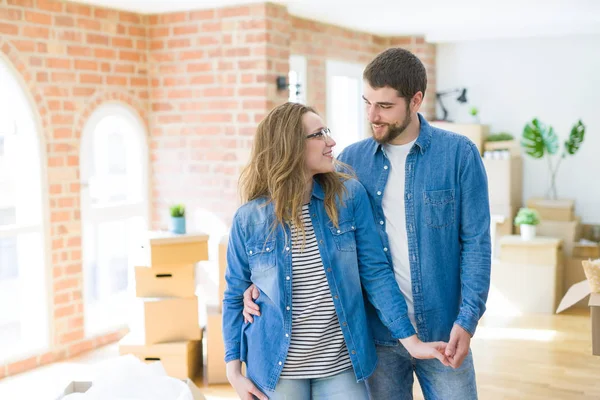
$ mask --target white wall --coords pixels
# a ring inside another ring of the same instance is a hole
[[[554,128],[562,142],[567,138],[572,125],[581,117],[587,128],[585,140],[578,153],[563,160],[557,178],[558,197],[576,199],[576,213],[587,223],[600,223],[600,35],[590,35],[554,38],[536,38],[493,40],[437,44],[437,91],[467,86],[469,103],[479,108],[481,123],[488,124],[492,132],[507,131],[520,139],[524,125],[534,117]],[[546,159],[537,160],[525,155],[524,166],[523,197],[544,196],[549,185],[549,176]],[[446,97],[444,103],[450,112],[449,117],[457,122],[473,121],[468,113],[469,105],[460,105],[451,97]]]

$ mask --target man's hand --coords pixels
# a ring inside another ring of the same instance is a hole
[[[415,335],[414,335],[404,339],[400,339],[400,341],[412,357],[419,359],[430,359],[437,358],[444,366],[450,366],[450,363],[445,354],[447,344],[444,342],[423,342]]]
[[[260,293],[257,287],[253,283],[244,293],[243,297],[244,299],[244,308],[243,310],[244,322],[248,323],[252,323],[253,319],[252,315],[260,316],[260,308],[253,300],[258,299]]]
[[[450,364],[454,369],[459,368],[467,355],[470,347],[471,335],[463,328],[455,323],[450,334],[450,339],[445,350],[445,354],[450,362]]]
[[[242,375],[241,370],[241,363],[238,359],[234,361],[230,361],[226,366],[227,378],[236,391],[240,399],[245,400],[253,400],[255,395],[259,400],[268,400],[268,397],[259,390],[249,379]]]

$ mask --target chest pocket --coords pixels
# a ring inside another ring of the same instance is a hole
[[[334,239],[336,246],[339,251],[355,251],[356,249],[355,232],[356,228],[355,224],[353,220],[350,220],[339,223],[339,227],[329,226],[329,229]]]
[[[268,270],[276,266],[275,240],[270,240],[266,241],[260,241],[247,245],[246,252],[248,257],[250,270],[256,272]]]
[[[452,225],[455,219],[455,202],[454,189],[444,190],[424,191],[424,204],[425,218],[427,225],[433,228],[443,228]]]

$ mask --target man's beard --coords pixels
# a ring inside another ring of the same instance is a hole
[[[372,125],[371,126],[372,133],[374,140],[381,144],[386,144],[392,142],[402,134],[410,124],[412,120],[409,108],[407,110],[406,116],[404,120],[401,124],[396,123],[392,124],[387,124],[387,131],[379,138],[375,137]]]

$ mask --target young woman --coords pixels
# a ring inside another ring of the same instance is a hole
[[[245,204],[235,213],[229,239],[226,276],[227,286],[223,303],[223,325],[228,379],[242,399],[329,399],[368,399],[364,381],[374,370],[377,362],[374,344],[367,326],[362,288],[390,331],[418,358],[437,358],[447,364],[443,351],[446,343],[423,343],[418,340],[408,317],[406,305],[387,260],[374,224],[370,203],[363,187],[348,175],[339,172],[332,151],[335,144],[322,120],[313,109],[297,103],[287,103],[273,109],[258,126],[249,163],[239,181]],[[243,314],[243,293],[252,283],[258,288],[261,313],[252,324],[245,324]],[[241,361],[246,362],[247,378],[241,374]]]

